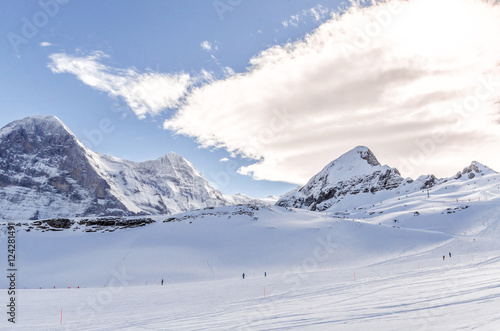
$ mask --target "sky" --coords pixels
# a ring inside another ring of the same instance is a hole
[[[42,1],[0,1],[0,126],[29,115],[54,115],[61,119],[86,146],[97,152],[135,161],[151,160],[173,151],[194,164],[212,184],[226,194],[242,193],[255,197],[282,194],[303,184],[331,161],[358,145],[368,146],[382,163],[398,168],[403,176],[412,178],[431,173],[439,177],[451,176],[475,159],[500,172],[500,155],[496,153],[500,140],[500,3],[492,0],[392,0],[363,3],[328,0],[296,0],[102,1],[42,0]]]

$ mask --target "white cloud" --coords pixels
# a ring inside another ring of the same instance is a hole
[[[201,146],[225,148],[233,155],[237,154],[256,160],[255,164],[240,169],[241,173],[250,174],[259,179],[278,180],[302,184],[334,158],[357,145],[369,146],[383,163],[402,168],[403,175],[414,176],[423,173],[434,173],[440,176],[451,175],[474,159],[500,170],[498,120],[500,93],[500,7],[487,0],[430,0],[410,1],[390,0],[365,8],[356,6],[333,18],[299,41],[269,48],[250,60],[251,66],[248,71],[192,89],[175,115],[164,123],[165,128],[196,139]],[[480,80],[485,78],[494,81],[486,86]],[[441,140],[435,137],[440,132]]]
[[[219,160],[219,162],[224,163],[229,161],[229,159],[227,158],[223,158]]]
[[[206,51],[209,52],[212,50],[212,44],[208,41],[203,41],[200,45],[201,48]]]
[[[191,77],[186,73],[170,74],[162,74],[153,72],[139,73],[133,68],[125,69],[116,69],[105,65],[100,62],[108,56],[101,52],[96,52],[90,55],[82,57],[73,56],[63,53],[57,53],[50,56],[51,63],[47,66],[55,73],[70,73],[76,75],[79,80],[93,88],[107,93],[112,97],[122,97],[138,117],[143,118],[147,115],[155,115],[167,108],[173,108],[179,105],[180,99],[184,97],[192,81]]]
[[[42,47],[46,47],[53,46],[55,45],[49,42],[41,42],[40,45]]]
[[[326,8],[319,4],[311,9],[303,10],[296,14],[289,17],[289,19],[282,21],[282,25],[285,29],[291,26],[298,27],[299,23],[307,21],[310,18],[317,22],[320,22],[328,18],[330,18],[333,12],[331,9]]]

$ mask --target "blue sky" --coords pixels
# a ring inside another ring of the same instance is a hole
[[[190,161],[212,181],[217,181],[223,171],[231,175],[231,181],[221,188],[226,193],[244,193],[255,196],[283,193],[297,186],[280,182],[260,181],[236,173],[236,169],[252,161],[234,157],[231,162],[218,162],[229,154],[223,149],[200,149],[192,139],[161,129],[162,121],[170,112],[140,120],[135,116],[125,102],[89,88],[70,75],[54,75],[47,66],[50,54],[60,52],[71,54],[86,54],[100,50],[109,56],[107,63],[118,68],[136,67],[138,71],[175,72],[182,71],[196,75],[202,70],[212,71],[216,76],[223,75],[220,66],[229,67],[236,71],[244,71],[250,58],[271,45],[298,38],[319,25],[320,21],[308,16],[297,26],[286,28],[281,23],[303,10],[322,4],[327,8],[335,8],[336,1],[243,1],[239,2],[188,1],[72,1],[47,7],[51,12],[57,12],[27,42],[13,43],[7,38],[10,31],[23,38],[23,16],[33,23],[33,16],[44,9],[37,1],[2,1],[0,5],[0,27],[3,39],[0,55],[1,125],[26,116],[37,114],[56,115],[83,141],[94,151],[136,161],[155,159],[173,150]],[[110,120],[112,131],[101,136],[96,133],[103,119]],[[214,49],[209,53],[200,46],[203,41],[209,41]],[[40,43],[51,43],[43,48]]]
[[[341,1],[298,0],[268,1],[231,0],[201,1],[96,1],[46,0],[42,1],[0,1],[0,98],[1,126],[30,114],[57,115],[91,150],[135,161],[153,160],[173,150],[189,160],[226,194],[242,193],[256,197],[285,193],[306,181],[329,162],[357,145],[369,146],[382,163],[396,167],[406,176],[433,173],[439,176],[450,176],[476,159],[500,171],[500,158],[492,153],[500,141],[498,130],[498,101],[500,97],[500,13],[499,6],[488,0],[388,1],[367,6],[343,5],[347,12],[332,18]]]

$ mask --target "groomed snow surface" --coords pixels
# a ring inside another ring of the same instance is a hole
[[[465,183],[461,189],[435,191],[427,198],[427,192],[417,192],[402,199],[394,197],[377,204],[368,204],[341,212],[322,213],[276,207],[223,207],[155,218],[156,222],[140,228],[90,233],[74,228],[54,232],[26,231],[23,224],[17,233],[18,283],[16,326],[9,324],[4,311],[0,329],[31,330],[390,330],[446,330],[469,329],[500,330],[500,221],[500,191],[491,178],[483,178],[482,192]],[[1,261],[7,261],[5,234],[2,234]],[[0,287],[7,288],[7,278],[0,279]],[[4,310],[8,299],[7,291],[3,289]]]

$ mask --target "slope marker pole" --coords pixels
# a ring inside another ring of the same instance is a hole
[[[62,317],[63,309],[61,308],[60,322],[61,325],[62,323]]]

